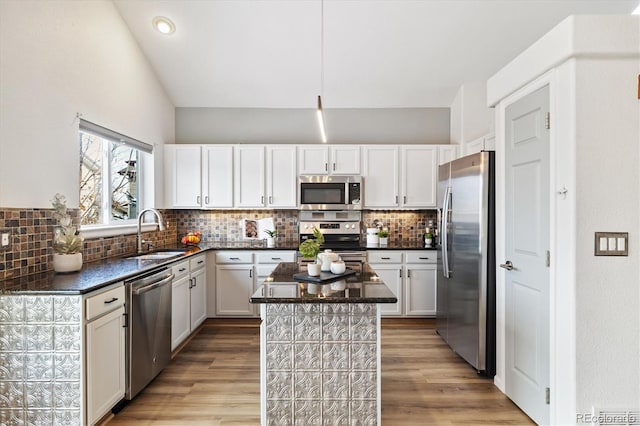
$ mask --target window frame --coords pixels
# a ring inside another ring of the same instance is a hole
[[[93,238],[131,234],[137,232],[137,218],[114,221],[112,217],[112,193],[113,188],[112,175],[112,157],[111,153],[113,144],[120,144],[137,150],[138,174],[136,183],[138,191],[136,200],[138,212],[145,208],[146,191],[149,187],[146,182],[148,178],[153,179],[152,175],[148,177],[146,162],[153,164],[153,146],[85,120],[81,119],[78,131],[78,143],[81,148],[82,133],[87,133],[103,139],[102,153],[102,201],[101,206],[103,219],[107,218],[106,222],[88,225],[80,225],[80,230],[86,238]],[[142,230],[146,232],[155,229],[156,225],[152,224],[143,224]]]

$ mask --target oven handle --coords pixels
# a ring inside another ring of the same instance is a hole
[[[172,281],[174,277],[174,274],[172,274],[167,277],[159,281],[151,283],[151,284],[135,289],[132,293],[135,295],[139,295],[147,292],[164,285]]]

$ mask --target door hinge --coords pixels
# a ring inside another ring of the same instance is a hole
[[[545,402],[548,406],[550,403],[550,389],[548,386],[545,390]]]
[[[550,252],[548,249],[546,252],[546,266],[549,267],[550,267]]]
[[[550,129],[550,112],[547,112],[545,116],[545,129]]]

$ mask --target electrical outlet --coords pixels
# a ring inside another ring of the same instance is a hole
[[[11,233],[9,229],[2,229],[4,230],[0,230],[0,250],[6,250],[10,248],[11,242]]]

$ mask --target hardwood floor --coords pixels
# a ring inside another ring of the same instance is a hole
[[[208,320],[199,332],[173,360],[171,364],[133,401],[108,421],[108,426],[125,425],[215,425],[260,425],[259,380],[259,328],[257,320]],[[435,332],[433,320],[383,320],[382,335],[382,425],[528,425],[534,423],[494,386],[491,380],[481,377],[446,346]]]

